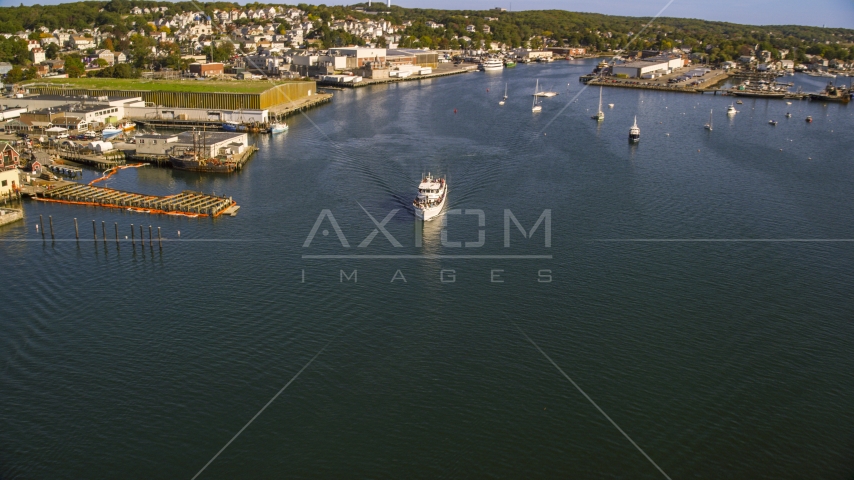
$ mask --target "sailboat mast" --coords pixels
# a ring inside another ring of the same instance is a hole
[[[600,84],[600,89],[599,106],[598,110],[601,114],[602,110],[602,87]]]

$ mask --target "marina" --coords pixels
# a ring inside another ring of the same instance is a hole
[[[710,95],[673,95],[666,91],[603,88],[603,106],[613,103],[604,122],[589,122],[599,103],[596,87],[566,95],[561,87],[596,65],[584,60],[523,65],[491,74],[458,75],[436,82],[400,84],[390,88],[342,90],[324,107],[289,118],[286,135],[247,134],[258,150],[240,174],[219,175],[149,167],[127,169],[94,185],[161,198],[187,191],[233,196],[242,208],[235,218],[213,221],[192,211],[153,217],[138,209],[24,200],[25,219],[4,226],[0,257],[18,277],[4,300],[17,321],[5,321],[0,351],[9,366],[2,380],[8,477],[87,478],[99,470],[132,477],[190,477],[320,351],[316,361],[205,472],[205,477],[239,477],[249,463],[259,476],[275,477],[284,461],[293,477],[346,477],[355,470],[393,478],[410,476],[579,477],[654,477],[657,473],[520,332],[519,328],[603,408],[674,480],[707,470],[733,478],[843,478],[850,472],[847,446],[852,418],[850,295],[854,257],[847,243],[811,240],[847,239],[854,228],[849,104]],[[414,191],[429,170],[456,185],[439,216],[422,223],[415,214]],[[561,89],[553,99],[529,97],[531,79]],[[396,463],[418,447],[435,462]],[[506,460],[473,467],[458,452]],[[826,79],[796,77],[804,91],[820,91]],[[141,250],[139,224],[158,222]],[[327,453],[342,446],[357,448],[352,457],[332,458]],[[626,143],[635,117],[644,142]],[[724,112],[738,97],[743,101],[733,119]],[[157,225],[171,242],[159,252]],[[531,100],[543,102],[543,114],[529,114]],[[88,242],[75,242],[75,218]],[[83,182],[102,175],[86,165]],[[714,109],[714,132],[702,129]],[[768,127],[789,110],[793,118]],[[456,436],[462,422],[477,426]]]

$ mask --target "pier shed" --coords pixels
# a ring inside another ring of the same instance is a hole
[[[214,157],[221,154],[233,154],[242,153],[248,146],[248,134],[233,132],[210,132],[189,131],[176,134],[142,134],[135,137],[137,144],[136,154],[148,156],[165,156],[171,153],[174,147],[181,149],[194,147],[194,133],[195,135],[195,147],[200,148],[206,148],[208,157]]]

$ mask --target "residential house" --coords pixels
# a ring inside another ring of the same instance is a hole
[[[115,56],[112,51],[105,49],[101,50],[97,50],[96,53],[97,58],[105,60],[109,65],[115,65]]]
[[[92,48],[96,46],[92,38],[86,37],[82,35],[72,35],[69,41],[70,45],[69,46],[78,50],[86,50]]]
[[[39,48],[41,44],[38,40],[29,40],[28,39],[27,44],[28,51],[32,51],[35,48]]]
[[[37,64],[45,61],[46,59],[45,52],[42,48],[38,47],[30,50],[30,58],[33,63]]]
[[[5,143],[0,152],[0,158],[2,158],[2,161],[0,161],[0,165],[5,166],[14,166],[19,165],[20,161],[20,156],[16,149],[9,144],[10,143]]]
[[[466,26],[466,31],[469,32],[476,32],[476,26],[471,24]]]
[[[483,25],[483,29],[482,29],[484,34],[487,34],[491,33],[491,27],[488,25]]]

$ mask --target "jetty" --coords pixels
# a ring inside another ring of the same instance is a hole
[[[417,81],[466,73],[477,72],[477,65],[458,65],[452,68],[442,68],[438,69],[432,73],[421,75],[411,75],[404,77],[393,77],[377,79],[364,78],[361,82],[355,83],[323,82],[325,81],[318,82],[318,85],[323,88],[351,89],[376,85],[395,83],[409,81]]]
[[[23,210],[19,209],[0,208],[0,226],[12,223],[23,219]]]
[[[140,194],[76,183],[67,183],[56,188],[45,189],[35,193],[34,199],[39,201],[122,209],[134,212],[155,214],[178,215],[194,217],[217,217],[223,214],[234,215],[239,208],[231,197],[222,197],[191,191],[184,191],[178,194],[169,196],[157,196]]]

